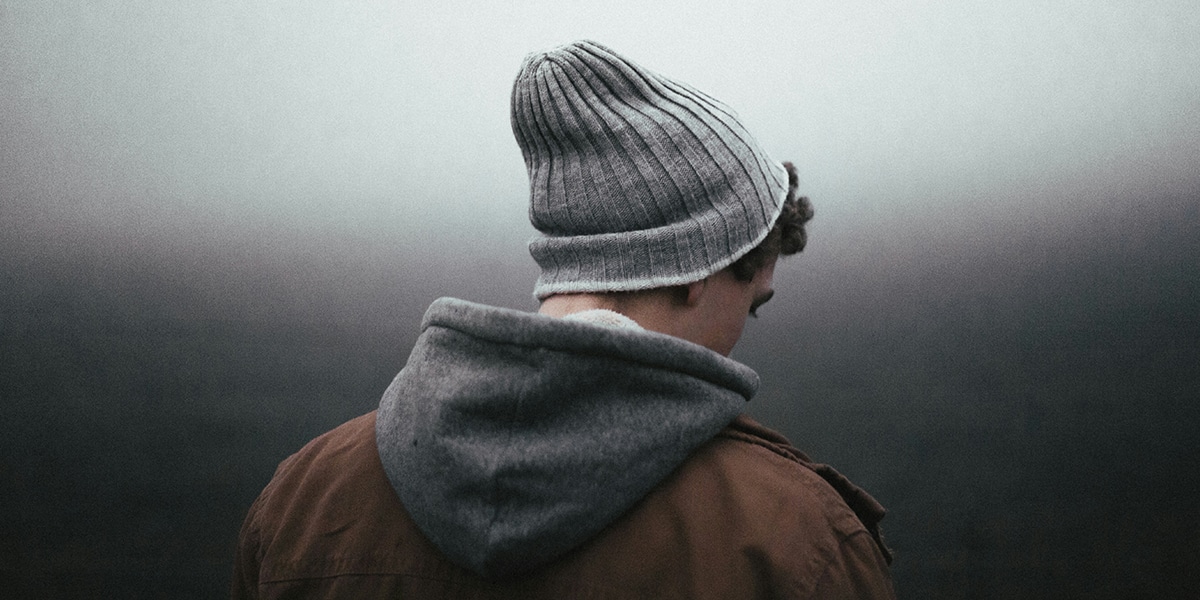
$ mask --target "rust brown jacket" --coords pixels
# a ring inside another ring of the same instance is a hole
[[[744,416],[737,419],[624,516],[582,546],[536,572],[513,581],[488,581],[450,562],[423,535],[408,516],[384,474],[375,445],[375,414],[370,412],[318,438],[281,464],[274,478],[251,507],[242,529],[236,559],[232,598],[888,598],[895,597],[877,524],[884,511],[875,501],[828,467],[811,463],[781,437]]]
[[[285,461],[248,512],[238,549],[233,597],[592,598],[871,598],[892,596],[887,553],[877,533],[882,507],[827,466],[812,463],[784,439],[741,414],[759,382],[751,369],[700,346],[654,332],[623,330],[445,299],[430,306],[417,345],[376,411],[325,434]]]

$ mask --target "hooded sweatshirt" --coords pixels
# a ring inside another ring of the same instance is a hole
[[[440,299],[428,311],[424,330],[408,364],[387,391],[380,408],[320,435],[284,461],[249,510],[239,536],[231,593],[234,598],[344,597],[349,598],[895,598],[878,524],[885,511],[876,501],[828,466],[814,463],[779,435],[738,412],[756,388],[754,373],[737,363],[689,343],[637,329],[619,317],[591,315],[610,326],[526,314]]]
[[[384,394],[376,419],[376,440],[382,465],[392,486],[419,529],[451,560],[487,578],[509,577],[537,568],[572,550],[617,519],[736,417],[756,391],[759,377],[749,368],[708,349],[674,337],[640,329],[602,325],[583,319],[562,319],[443,298],[428,309],[419,339],[408,361]]]

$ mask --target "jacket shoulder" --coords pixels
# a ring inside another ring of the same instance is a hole
[[[371,412],[318,437],[284,461],[249,512],[239,542],[234,581],[234,597],[282,597],[290,594],[338,592],[360,596],[394,592],[433,595],[479,595],[483,597],[744,597],[752,590],[755,597],[893,597],[887,566],[869,531],[831,480],[781,436],[743,417],[704,445],[628,513],[588,542],[532,576],[511,582],[485,582],[449,562],[416,528],[384,474],[375,445],[375,415]]]
[[[839,597],[886,598],[894,596],[888,564],[891,556],[879,533],[879,523],[886,511],[872,497],[829,466],[813,462],[781,435],[743,414],[685,462],[676,477],[663,488],[668,493],[701,493],[718,510],[703,516],[696,526],[705,525],[727,539],[713,539],[717,543],[738,548],[747,556],[756,556],[757,586],[766,582],[781,597]]]
[[[342,463],[356,464],[355,458],[365,450],[374,450],[374,432],[376,412],[372,411],[348,421],[329,431],[314,438],[299,450],[282,461],[276,470],[272,483],[280,480],[285,481],[298,472],[308,469],[341,469],[348,465]]]
[[[743,414],[716,436],[709,448],[701,450],[697,457],[702,463],[710,462],[713,468],[721,470],[741,484],[761,493],[775,494],[801,509],[811,510],[809,517],[817,517],[818,511],[838,531],[848,534],[867,528],[864,519],[850,506],[845,493],[858,488],[839,475],[830,480],[835,471],[826,465],[813,462],[779,433],[763,426]],[[882,517],[883,509],[879,507],[865,520],[876,523]]]
[[[375,411],[352,420],[316,438],[282,462],[249,511],[241,531],[235,567],[234,597],[278,597],[303,590],[310,594],[330,586],[369,585],[376,592],[383,581],[396,586],[412,575],[445,575],[449,567],[436,558],[437,552],[412,523],[383,471],[375,444]]]
[[[795,475],[802,480],[809,480],[814,490],[820,490],[826,486],[835,492],[843,504],[852,511],[859,524],[873,534],[889,564],[891,560],[890,551],[883,545],[878,525],[888,512],[872,496],[852,482],[829,465],[815,462],[794,446],[781,434],[760,424],[743,413],[718,435],[718,439],[732,440],[760,448],[783,459],[773,461],[780,468],[794,471],[799,468]],[[826,485],[820,485],[813,476]],[[855,529],[855,524],[851,522],[850,527]]]

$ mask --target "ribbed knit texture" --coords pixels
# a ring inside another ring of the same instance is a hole
[[[542,270],[533,294],[540,299],[556,293],[622,291],[669,286],[700,280],[729,265],[764,240],[780,211],[787,191],[787,171],[760,148],[729,107],[697,90],[647,70],[597,43],[583,41],[527,56],[514,83],[511,108],[512,127],[528,168],[531,191],[530,220],[539,233],[530,243],[530,252]]]

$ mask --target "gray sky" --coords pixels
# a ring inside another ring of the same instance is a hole
[[[1200,5],[1193,0],[1099,1],[714,2],[641,0],[502,2],[153,2],[146,0],[51,2],[0,0],[0,232],[36,239],[114,237],[151,245],[260,235],[358,237],[424,247],[445,230],[474,229],[485,239],[525,240],[525,171],[508,122],[509,86],[526,52],[585,37],[605,43],[659,72],[695,85],[737,109],[773,156],[796,162],[819,213],[814,226],[842,249],[899,223],[926,222],[924,234],[967,238],[998,223],[1031,222],[1047,227],[1084,215],[1093,203],[1196,184],[1200,157]]]

